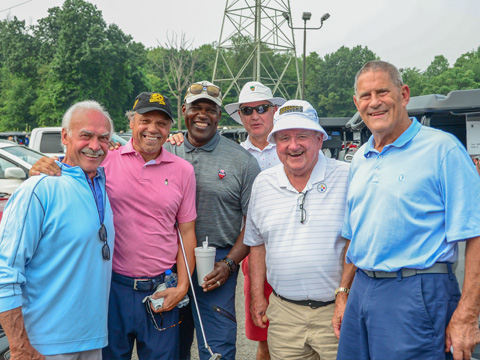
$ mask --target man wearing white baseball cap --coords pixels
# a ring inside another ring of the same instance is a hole
[[[334,334],[331,321],[334,311],[335,292],[342,276],[342,253],[345,243],[340,236],[346,204],[349,164],[325,157],[321,151],[323,141],[329,137],[320,125],[315,109],[307,101],[291,100],[283,104],[275,113],[273,129],[268,136],[269,143],[275,144],[281,164],[260,173],[254,182],[247,217],[244,243],[250,246],[250,267],[252,300],[251,309],[255,325],[265,328],[264,320],[269,320],[268,345],[271,359],[335,359],[338,343]],[[265,277],[274,289],[268,304],[263,291]]]
[[[274,166],[280,164],[275,145],[268,142],[267,138],[273,127],[273,120],[274,114],[278,107],[282,105],[286,100],[280,97],[274,97],[270,88],[259,82],[252,81],[245,84],[242,89],[237,103],[225,105],[225,111],[236,121],[244,126],[248,133],[247,140],[239,144],[256,158],[262,171]],[[244,276],[245,310],[245,327],[246,337],[251,340],[258,342],[257,356],[257,360],[266,360],[270,358],[269,355],[267,341],[267,328],[261,328],[254,325],[250,312],[250,279],[248,267],[248,255],[242,262],[242,269]],[[266,280],[264,286],[264,296],[268,299],[273,290]]]

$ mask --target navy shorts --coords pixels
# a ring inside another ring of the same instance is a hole
[[[400,278],[370,278],[361,269],[357,271],[348,300],[346,309],[342,323],[338,351],[337,360],[397,360],[420,359],[425,360],[452,359],[451,353],[445,353],[445,330],[460,298],[460,293],[457,281],[453,274],[419,274],[415,276]]]
[[[154,291],[143,291],[135,290],[131,287],[112,281],[109,303],[108,326],[108,346],[103,349],[103,359],[130,360],[135,339],[137,343],[137,352],[140,360],[159,359],[175,360],[179,358],[179,325],[175,326],[179,321],[179,312],[178,308],[163,313],[163,323],[161,314],[154,314],[157,323],[160,328],[166,328],[161,332],[155,328],[150,316],[147,312],[145,306],[142,302],[145,296],[151,295]]]

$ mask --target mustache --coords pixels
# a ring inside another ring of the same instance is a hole
[[[88,148],[85,148],[81,150],[81,152],[87,155],[94,156],[101,156],[105,154],[105,152],[101,149],[97,151],[94,151]]]

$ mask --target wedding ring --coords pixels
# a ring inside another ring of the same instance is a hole
[[[216,282],[219,287],[221,286],[221,285],[220,281],[218,281]]]

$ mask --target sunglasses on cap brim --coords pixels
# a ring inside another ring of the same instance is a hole
[[[211,85],[193,84],[189,87],[188,92],[191,94],[202,94],[200,93],[205,92],[209,95],[213,97],[219,97],[220,95],[220,90],[217,86]]]

